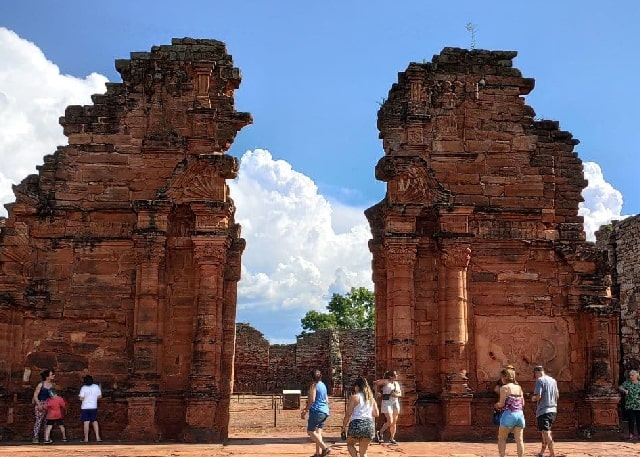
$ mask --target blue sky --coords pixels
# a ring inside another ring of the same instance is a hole
[[[114,59],[127,58],[132,51],[148,51],[154,45],[169,44],[173,37],[213,38],[225,42],[244,78],[236,94],[236,108],[253,114],[254,124],[240,131],[229,153],[242,158],[241,177],[231,186],[247,246],[239,292],[238,320],[251,323],[273,341],[291,341],[299,330],[299,320],[308,309],[323,309],[332,292],[345,292],[350,286],[371,286],[367,242],[370,235],[361,211],[383,198],[385,186],[374,179],[374,167],[383,153],[376,126],[377,109],[400,72],[412,61],[428,61],[446,46],[469,48],[473,37],[464,25],[474,23],[475,48],[519,51],[514,63],[526,77],[536,78],[536,88],[526,99],[540,118],[556,120],[582,142],[576,149],[590,182],[583,209],[588,232],[613,218],[640,213],[640,196],[637,190],[640,90],[637,28],[640,18],[640,3],[631,0],[614,2],[540,1],[533,4],[509,1],[459,2],[349,0],[316,2],[283,1],[111,1],[107,2],[26,0],[0,3],[0,82],[0,200],[12,201],[10,184],[18,182],[65,140],[56,121],[68,104],[90,104],[89,94],[104,92],[104,81],[121,81],[114,68]],[[260,204],[255,196],[263,194],[270,204]]]

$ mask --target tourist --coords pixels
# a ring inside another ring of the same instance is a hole
[[[100,386],[94,383],[93,377],[90,375],[85,375],[83,381],[83,385],[80,390],[79,394],[79,398],[81,401],[81,412],[80,419],[83,424],[84,438],[83,442],[89,442],[89,427],[91,423],[95,435],[96,441],[101,442],[102,440],[100,436],[99,427],[97,419],[98,407],[98,401],[102,396],[102,394]]]
[[[534,390],[531,400],[537,402],[536,415],[538,428],[541,432],[541,450],[536,457],[542,457],[548,447],[550,457],[555,457],[554,446],[554,442],[552,438],[552,426],[557,414],[557,405],[559,394],[556,380],[550,376],[545,374],[545,369],[541,366],[534,367],[534,376],[536,379]]]
[[[33,431],[33,443],[39,443],[39,437],[40,429],[46,419],[47,411],[44,404],[50,397],[50,391],[54,388],[55,376],[54,371],[50,369],[46,369],[41,372],[41,381],[36,387],[32,398],[32,402],[34,405],[35,417]]]
[[[50,393],[50,398],[45,401],[44,405],[47,410],[44,442],[48,444],[53,442],[50,437],[51,432],[54,425],[58,425],[62,435],[62,441],[66,443],[66,431],[63,422],[64,416],[67,406],[65,400],[59,396],[55,390],[51,388]]]
[[[494,386],[494,392],[499,400],[500,394],[500,389],[503,385],[503,378],[501,375]],[[499,425],[499,412],[494,409],[494,425]],[[514,439],[513,433],[509,433],[507,440],[511,443]],[[515,370],[514,366],[510,364],[504,365],[504,369],[510,369]],[[498,417],[498,420],[496,424],[496,417]],[[516,383],[517,385],[517,380]]]
[[[355,457],[359,454],[356,450],[356,442],[358,443],[359,453],[360,457],[367,457],[367,450],[375,431],[374,418],[379,415],[378,407],[374,395],[365,378],[359,377],[353,382],[353,393],[350,397],[347,406],[342,427],[343,435],[348,426],[347,437],[347,448],[351,457]]]
[[[625,394],[625,401],[624,408],[628,423],[628,440],[640,439],[640,389],[639,374],[637,370],[630,370],[628,374],[628,380],[626,380],[620,385],[619,390]]]
[[[506,369],[510,369],[515,370],[514,366],[510,364],[506,364],[501,372],[500,376],[496,382],[494,389],[495,394],[499,397],[500,395],[500,389],[504,384],[504,379],[502,375],[502,372]]]
[[[521,386],[517,384],[515,376],[515,370],[512,368],[506,368],[501,371],[501,379],[502,385],[499,390],[499,399],[494,408],[501,411],[498,435],[498,449],[500,457],[505,457],[507,438],[509,434],[513,433],[517,448],[517,453],[518,457],[524,457],[524,452],[523,431],[525,427],[525,419],[523,411],[524,401],[524,396]]]
[[[307,427],[307,432],[312,441],[314,442],[316,447],[314,456],[325,456],[329,454],[331,450],[323,441],[322,430],[324,424],[330,413],[329,408],[328,397],[326,385],[322,381],[322,374],[320,370],[316,369],[311,373],[312,382],[309,389],[306,406],[300,414],[303,420],[307,411],[309,412]]]
[[[382,393],[382,400],[380,410],[385,415],[386,421],[376,433],[376,440],[379,444],[384,442],[384,433],[388,428],[390,437],[389,443],[393,445],[397,444],[395,437],[397,426],[397,422],[400,411],[400,404],[399,399],[402,395],[400,385],[397,381],[397,371],[391,370],[385,373],[384,378],[373,382],[376,388],[381,387]]]

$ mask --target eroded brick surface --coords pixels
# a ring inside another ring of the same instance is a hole
[[[109,83],[105,94],[93,96],[93,106],[70,106],[60,120],[69,143],[45,158],[38,172],[14,187],[16,202],[7,206],[9,215],[2,228],[0,250],[0,377],[1,381],[0,424],[12,430],[15,438],[29,438],[32,419],[31,394],[42,369],[55,368],[59,389],[71,404],[67,423],[72,432],[79,427],[77,394],[84,374],[89,372],[102,386],[104,397],[99,408],[105,436],[150,440],[160,438],[215,442],[226,437],[234,346],[236,291],[244,242],[234,218],[235,208],[225,180],[236,177],[239,161],[226,153],[239,129],[252,122],[250,114],[235,112],[233,93],[242,78],[222,42],[184,38],[116,62],[123,83]]]
[[[555,121],[536,120],[534,111],[522,98],[531,91],[535,83],[511,65],[516,52],[445,49],[429,63],[411,63],[394,84],[378,114],[378,126],[386,155],[376,165],[376,178],[387,183],[386,199],[366,211],[372,230],[373,275],[377,304],[376,343],[378,375],[389,366],[398,370],[405,389],[400,425],[404,435],[447,440],[495,435],[489,412],[494,401],[493,387],[504,364],[514,364],[525,392],[533,391],[532,367],[541,363],[558,381],[562,393],[555,435],[572,436],[591,428],[614,431],[618,426],[618,315],[605,273],[606,256],[593,245],[586,242],[578,206],[585,183],[581,162],[573,148],[578,142]]]

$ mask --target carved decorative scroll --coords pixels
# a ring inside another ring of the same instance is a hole
[[[471,249],[467,243],[463,243],[452,241],[444,242],[442,240],[440,244],[441,248],[440,256],[446,267],[465,269],[467,268],[471,257]]]
[[[163,194],[177,203],[183,203],[195,200],[226,201],[227,190],[226,179],[234,178],[237,174],[238,168],[238,164],[237,159],[226,155],[221,155],[209,160],[200,160],[190,163],[184,171],[173,177],[167,190]]]
[[[451,199],[451,193],[442,186],[435,177],[433,172],[422,158],[416,157],[385,156],[378,163],[376,167],[376,178],[388,182],[388,197],[391,203],[417,203],[429,206],[438,203],[449,203]]]

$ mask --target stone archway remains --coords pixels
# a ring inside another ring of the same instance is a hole
[[[32,416],[31,396],[42,369],[56,369],[58,388],[66,398],[76,398],[84,374],[89,373],[102,385],[104,399],[100,407],[105,436],[134,440],[179,439],[186,441],[211,442],[226,439],[235,335],[235,314],[241,255],[245,244],[234,218],[235,208],[225,181],[237,176],[238,160],[226,154],[238,131],[253,121],[249,114],[235,111],[233,95],[242,78],[224,44],[216,40],[174,39],[171,45],[153,47],[150,52],[133,52],[129,59],[115,61],[123,82],[107,84],[106,94],[93,96],[93,106],[69,106],[60,121],[69,143],[45,158],[38,174],[30,176],[14,189],[16,202],[8,205],[9,218],[3,220],[0,259],[0,426],[10,429],[15,439],[30,439]],[[74,401],[69,417],[77,413]],[[76,421],[68,421],[72,434]]]

